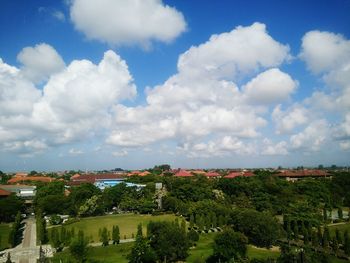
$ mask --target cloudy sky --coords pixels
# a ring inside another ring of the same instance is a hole
[[[228,0],[214,1],[150,0],[85,0],[47,1],[3,0],[0,5],[0,171],[25,170],[106,169],[118,167],[133,169],[145,168],[166,162],[175,167],[266,167],[277,166],[350,165],[350,0],[286,1],[273,0],[265,1]]]

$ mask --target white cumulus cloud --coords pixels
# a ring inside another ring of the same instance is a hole
[[[144,46],[149,46],[152,41],[170,42],[186,30],[186,23],[184,17],[181,12],[170,6],[163,4],[161,0],[72,0],[70,8],[70,13],[71,19],[76,29],[84,33],[90,39],[94,39],[114,45],[131,44],[140,44]]]
[[[269,104],[282,102],[289,98],[290,94],[295,91],[297,86],[297,82],[292,79],[289,75],[283,72],[276,68],[272,68],[260,74],[249,82],[243,87],[243,91],[249,102],[253,103],[262,104]]]
[[[261,114],[265,111],[253,106],[248,102],[246,93],[236,85],[235,80],[258,73],[256,83],[271,77],[266,83],[269,87],[257,83],[248,94],[251,95],[264,89],[270,92],[265,95],[266,103],[276,102],[286,99],[295,88],[297,84],[286,74],[274,68],[290,58],[288,46],[279,43],[268,34],[264,24],[256,23],[250,26],[236,28],[230,32],[213,36],[206,42],[198,46],[192,47],[187,51],[179,56],[178,65],[178,73],[172,76],[162,84],[146,90],[146,105],[134,107],[118,105],[115,109],[114,129],[107,139],[108,143],[119,146],[128,147],[142,146],[165,140],[174,140],[181,145],[186,145],[181,149],[203,156],[205,152],[217,155],[229,152],[239,154],[243,154],[247,152],[255,152],[254,147],[249,147],[240,141],[248,138],[256,138],[260,136],[259,129],[267,125],[267,121]],[[261,70],[265,70],[266,78],[258,74]],[[268,89],[280,89],[284,92],[273,92]],[[214,146],[217,142],[221,146]],[[274,98],[267,99],[268,95]]]
[[[52,74],[61,71],[65,67],[65,63],[61,57],[54,48],[47,44],[44,43],[36,45],[35,47],[24,47],[17,57],[18,61],[22,63],[21,71],[24,76],[35,83],[39,83],[48,79]]]
[[[52,146],[82,140],[108,128],[110,124],[112,107],[124,100],[135,96],[136,90],[132,77],[125,62],[114,51],[106,51],[102,60],[97,65],[88,60],[74,60],[66,67],[57,72],[52,72],[41,90],[35,87],[27,75],[23,73],[27,68],[18,69],[5,63],[0,59],[0,144],[2,150],[21,153],[33,152],[37,152],[45,150]],[[28,50],[36,50],[37,46]],[[48,47],[56,52],[53,48]]]

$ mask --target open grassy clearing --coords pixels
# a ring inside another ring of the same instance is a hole
[[[212,246],[213,240],[216,234],[217,233],[211,233],[209,234],[201,234],[200,237],[199,241],[197,242],[197,246],[194,248],[190,249],[189,253],[189,257],[187,258],[186,262],[201,262],[201,261],[205,262],[205,261],[213,252]]]
[[[105,247],[90,247],[88,254],[88,259],[93,260],[98,262],[113,263],[117,262],[120,263],[128,262],[127,257],[131,250],[133,243],[123,243],[125,244],[113,245]],[[53,263],[61,263],[76,262],[69,254],[68,250],[56,254],[52,260]]]
[[[8,240],[9,235],[11,228],[10,229],[10,224],[0,224],[0,250],[2,250],[9,247]]]
[[[248,247],[248,251],[247,253],[249,258],[253,259],[265,259],[272,258],[274,259],[279,257],[280,253],[279,251],[275,251],[270,249],[263,248],[259,248],[249,245]]]
[[[128,262],[126,256],[130,253],[133,243],[127,243],[121,244],[115,246],[111,245],[107,247],[91,247],[88,254],[88,258],[91,259],[97,260],[101,262],[122,262]],[[212,243],[214,238],[216,234],[214,232],[209,234],[203,234],[201,235],[196,247],[190,250],[189,253],[190,254],[186,261],[190,263],[193,262],[204,262],[213,252],[212,247]],[[261,248],[255,248],[251,246],[248,246],[248,256],[251,258],[263,259],[272,258],[276,258],[280,255],[278,251],[273,251]],[[72,262],[72,259],[67,251],[55,254],[53,262],[60,262],[64,263],[68,262]]]
[[[345,224],[338,224],[329,226],[330,233],[332,236],[336,234],[335,233],[336,229],[339,229],[343,234],[347,229],[350,235],[350,222],[346,222]]]
[[[212,233],[208,234],[203,234],[201,235],[196,247],[191,249],[189,253],[190,254],[186,261],[187,262],[205,262],[206,259],[213,253],[212,244],[216,233]],[[280,251],[274,251],[262,248],[257,248],[250,245],[248,247],[247,256],[252,259],[254,258],[259,259],[276,258],[280,255]]]
[[[138,224],[142,223],[144,233],[146,233],[146,229],[147,225],[150,221],[174,221],[176,217],[175,215],[162,215],[154,216],[150,215],[128,214],[123,214],[119,215],[110,215],[104,216],[83,218],[78,222],[65,226],[69,230],[74,227],[76,233],[80,230],[84,230],[85,236],[89,237],[91,242],[99,242],[99,229],[106,227],[108,231],[112,231],[113,225],[118,225],[120,230],[120,235],[121,239],[128,238],[132,238],[133,233],[136,237],[137,228]]]

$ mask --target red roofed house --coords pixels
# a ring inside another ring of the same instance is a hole
[[[229,178],[244,177],[250,177],[255,175],[252,172],[248,171],[241,171],[239,172],[232,172],[223,178]]]
[[[81,175],[77,173],[75,174],[71,177],[71,180],[74,179],[81,177],[79,176]]]
[[[185,170],[181,169],[179,169],[175,174],[174,176],[179,177],[190,177],[194,176],[193,174]]]
[[[0,187],[0,198],[4,198],[12,194],[10,193],[12,192],[6,191],[8,190],[2,189]]]
[[[55,179],[50,177],[42,176],[18,176],[14,177],[9,180],[8,181],[9,184],[15,184],[22,183],[27,181],[31,181],[44,182],[46,183],[54,181]]]
[[[152,174],[148,171],[142,171],[144,172],[138,171],[134,171],[130,172],[127,176],[146,176]]]
[[[152,174],[148,171],[144,171],[144,172],[139,173],[139,176],[146,176]]]
[[[327,171],[319,170],[310,170],[304,169],[306,170],[285,170],[279,171],[281,172],[275,175],[276,176],[281,178],[285,178],[288,181],[294,181],[305,178],[329,178],[332,176]]]

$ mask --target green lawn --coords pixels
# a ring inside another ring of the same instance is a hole
[[[337,225],[329,226],[330,233],[332,236],[335,235],[335,230],[338,229],[343,233],[344,233],[347,229],[350,235],[350,222],[346,222],[345,224],[341,224]]]
[[[105,247],[90,247],[88,254],[88,259],[100,262],[109,263],[116,263],[114,262],[123,263],[127,263],[128,261],[126,257],[130,252],[133,245],[133,243],[126,243],[117,245],[112,245]],[[53,263],[61,263],[76,262],[72,258],[67,250],[56,254],[52,260]]]
[[[249,245],[248,247],[248,251],[247,253],[249,258],[253,259],[263,259],[274,258],[274,259],[279,257],[280,253],[279,251],[273,251],[268,249],[262,248],[257,248]]]
[[[214,237],[215,237],[216,233],[211,233],[209,234],[203,234],[201,235],[196,247],[190,250],[190,254],[186,261],[187,262],[205,262],[205,261],[213,252],[212,245]],[[254,258],[259,259],[276,258],[279,256],[280,252],[276,251],[272,251],[267,249],[261,248],[256,248],[250,245],[249,244],[247,254],[250,259]]]
[[[151,221],[174,221],[176,217],[175,215],[163,215],[155,216],[149,215],[127,214],[120,215],[113,215],[94,217],[82,218],[80,221],[66,226],[67,229],[75,228],[76,234],[79,230],[83,230],[86,236],[90,238],[94,242],[99,242],[99,237],[98,233],[100,228],[107,227],[108,231],[112,231],[113,225],[118,225],[120,230],[120,235],[121,239],[127,238],[131,238],[133,233],[136,237],[137,228],[138,224],[142,223],[143,227],[144,235],[146,232],[146,228],[147,224]]]
[[[211,233],[209,234],[201,234],[200,237],[199,241],[197,242],[197,246],[194,248],[190,249],[189,254],[190,254],[186,261],[187,262],[205,262],[205,258],[206,260],[213,252],[212,247],[212,243],[216,233]]]
[[[0,224],[0,250],[2,250],[9,247],[8,241],[8,237],[10,232],[10,224]]]

